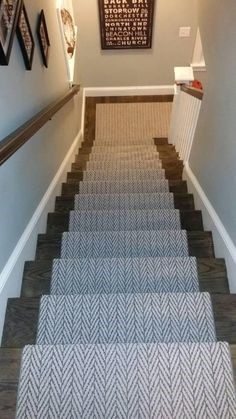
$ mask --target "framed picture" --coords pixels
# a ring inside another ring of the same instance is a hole
[[[0,0],[0,65],[8,65],[9,61],[15,33],[19,15],[21,4],[21,0]]]
[[[35,45],[29,21],[24,3],[22,2],[17,28],[17,34],[22,53],[25,64],[25,66],[27,70],[31,70],[32,66],[34,51]]]
[[[69,81],[72,85],[74,78],[75,58],[76,54],[77,40],[77,28],[75,23],[72,0],[58,0],[57,9],[59,23],[61,34],[62,42],[68,74]]]
[[[152,47],[152,43],[153,21],[155,0],[133,0],[119,1],[119,5],[113,0],[98,0],[100,20],[101,48],[104,50],[129,49],[146,49]]]
[[[42,56],[43,62],[46,68],[47,66],[48,68],[48,62],[49,54],[50,44],[47,27],[45,17],[44,12],[42,9],[39,17],[37,29],[37,34],[39,42],[39,44]]]

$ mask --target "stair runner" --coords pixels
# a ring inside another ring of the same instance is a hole
[[[215,329],[210,294],[199,292],[196,258],[189,257],[186,231],[181,230],[180,215],[174,208],[174,201],[160,161],[151,140],[144,143],[125,140],[118,147],[107,140],[95,141],[83,180],[79,186],[80,194],[75,196],[75,208],[70,214],[69,232],[63,234],[60,259],[54,260],[50,296],[43,296],[41,300],[37,342],[35,346],[27,346],[23,352],[17,410],[17,419],[49,418],[53,419],[88,418],[112,418],[213,419],[236,418],[236,402],[229,347],[227,343],[216,342]]]

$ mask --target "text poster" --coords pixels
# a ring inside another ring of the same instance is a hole
[[[102,49],[134,49],[151,48],[152,44],[152,34],[154,5],[154,0],[99,0],[100,24]]]

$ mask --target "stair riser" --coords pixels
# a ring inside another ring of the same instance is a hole
[[[105,294],[58,296],[48,296],[41,299],[37,341],[39,345],[95,344],[128,343],[147,343],[154,342],[158,343],[195,342],[216,342],[213,313],[209,294],[199,293],[157,294]]]
[[[179,180],[175,181],[176,180],[170,180],[169,183],[169,191],[175,193],[187,193],[187,183],[184,181]],[[79,189],[79,183],[75,184],[62,183],[62,195],[69,196],[73,196],[78,193],[80,192]],[[159,191],[154,191],[157,192]]]
[[[36,344],[37,328],[39,316],[40,298],[22,298],[20,299],[9,299],[7,308],[5,325],[3,338],[2,347],[7,348],[22,348],[26,345]],[[231,344],[236,344],[236,336],[235,332],[236,324],[236,315],[235,311],[236,299],[236,295],[220,296],[213,295],[212,300],[212,304],[216,328],[216,334],[219,341],[225,340]]]
[[[213,244],[212,235],[210,232],[188,232],[188,237],[189,255],[194,256],[198,258],[210,258],[215,257],[214,252],[214,248]],[[59,258],[61,249],[61,242],[62,234],[55,234],[53,235],[39,235],[38,240],[36,251],[36,259],[41,260],[51,260],[55,258]]]
[[[17,394],[17,389],[20,370],[21,357],[22,351],[21,349],[8,349],[0,348],[0,364],[3,380],[1,384],[1,392],[2,400],[4,400],[4,406],[0,406],[0,414],[1,418],[6,419],[15,419],[15,414]],[[236,345],[232,345],[230,346],[234,370],[234,376],[236,382]]]
[[[89,172],[85,174],[85,173],[76,170],[69,173],[68,172],[67,179],[67,183],[69,184],[84,180],[110,180],[115,176],[114,172],[112,173],[110,177],[107,173],[107,175],[101,175],[95,171],[90,174]],[[165,175],[166,179],[171,180],[178,179],[182,179],[183,168],[178,166],[176,167],[171,167],[167,169],[163,169],[165,170]],[[158,173],[157,171],[153,171],[153,173],[140,173],[140,175],[136,177],[145,179],[152,178],[158,178]],[[129,175],[125,176],[125,174],[124,173],[118,174],[119,178],[125,179],[125,177],[129,176],[135,178],[135,175],[131,172]],[[116,178],[117,180],[117,175]]]
[[[194,202],[193,195],[189,194],[175,194],[174,197],[174,207],[175,209],[190,210],[194,210]],[[74,209],[74,199],[69,197],[58,197],[57,196],[56,201],[55,211],[59,213],[68,213],[69,211]],[[97,208],[98,209],[102,209],[102,205],[101,207]],[[136,208],[139,209],[139,207]]]
[[[21,296],[24,297],[38,297],[42,295],[48,295],[50,291],[50,287],[52,274],[52,261],[44,261],[26,262],[24,271]],[[205,258],[203,259],[197,259],[198,274],[200,289],[203,292],[217,293],[224,294],[229,294],[229,289],[226,270],[225,261],[222,259],[209,259]]]
[[[199,231],[203,230],[202,216],[200,211],[183,211],[180,213],[181,221],[181,228],[191,231]],[[61,233],[69,230],[69,215],[53,213],[48,215],[47,235],[48,234]],[[146,225],[146,229],[140,225],[140,227],[137,224],[137,228],[134,228],[135,230],[140,228],[144,230],[148,229]],[[78,229],[83,232],[82,226]],[[150,226],[149,230],[153,230],[152,226]]]

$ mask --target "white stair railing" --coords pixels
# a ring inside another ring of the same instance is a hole
[[[197,89],[192,88],[187,86],[183,86],[179,87],[176,86],[176,90],[175,92],[169,134],[169,142],[175,146],[178,153],[180,157],[185,163],[189,161],[189,158],[200,111],[203,96],[203,92]]]

